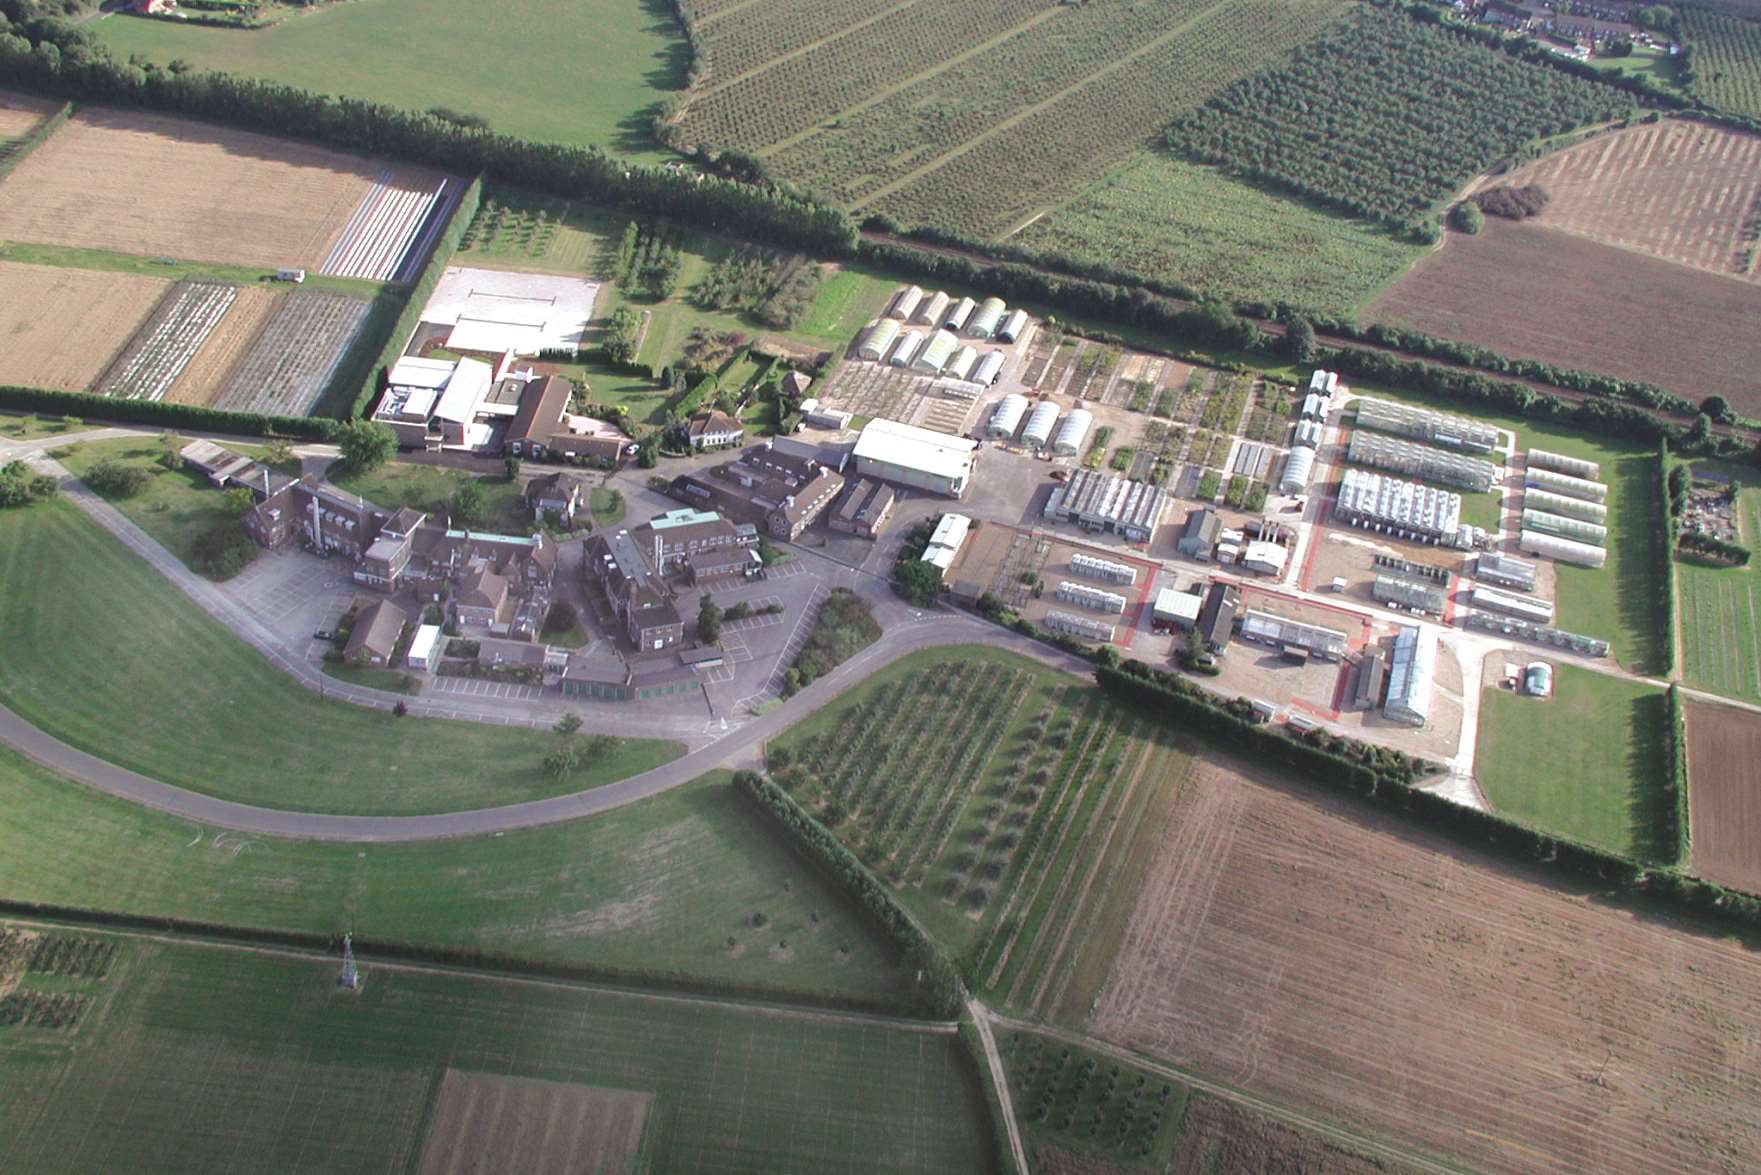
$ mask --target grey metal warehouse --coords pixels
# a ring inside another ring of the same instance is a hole
[[[1165,491],[1153,485],[1108,476],[1085,469],[1076,471],[1066,485],[1055,488],[1043,511],[1045,518],[1071,522],[1090,531],[1113,531],[1132,541],[1148,541],[1161,521],[1170,499]]]

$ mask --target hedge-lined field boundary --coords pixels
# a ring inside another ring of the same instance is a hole
[[[10,152],[0,163],[0,180],[5,177],[75,113],[75,103],[68,101],[63,103],[57,111],[31,132],[14,143]]]
[[[338,422],[326,417],[288,417],[236,412],[161,401],[121,399],[81,392],[70,392],[0,384],[0,409],[30,413],[41,412],[92,420],[149,425],[243,435],[326,441],[333,440]]]

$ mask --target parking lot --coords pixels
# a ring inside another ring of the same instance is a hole
[[[543,697],[543,688],[516,683],[494,681],[475,678],[437,675],[432,677],[428,692],[441,695],[445,694],[512,701],[532,700]]]

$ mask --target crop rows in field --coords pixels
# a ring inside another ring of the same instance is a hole
[[[855,112],[843,111],[832,126],[824,126],[772,153],[763,152],[780,175],[811,177],[816,191],[840,203],[856,203],[887,178],[984,131],[1026,105],[1041,102],[1115,62],[1123,46],[1137,45],[1184,22],[1216,0],[1172,0],[1157,5],[1101,4],[1055,10],[1055,17],[1019,33],[953,68],[920,81]]]
[[[709,83],[713,87],[719,80],[737,77],[822,38],[831,37],[873,15],[884,7],[864,0],[764,0],[725,20],[710,20],[699,27],[699,43],[707,52],[714,71]]]
[[[1713,105],[1738,114],[1761,118],[1761,23],[1685,6],[1680,12],[1683,34],[1690,46],[1694,93]]]
[[[880,91],[935,66],[959,46],[988,40],[1045,10],[1044,0],[956,0],[943,4],[921,3],[893,12],[864,29],[820,43],[784,65],[705,93],[691,102],[681,125],[686,140],[751,150],[782,141],[874,96]]]
[[[205,282],[180,282],[169,290],[154,313],[123,351],[97,386],[99,394],[128,399],[159,400],[174,383],[234,301],[239,288],[232,284]]]
[[[52,935],[33,939],[25,958],[25,970],[67,978],[98,980],[107,976],[118,951],[115,941]]]
[[[992,750],[1019,704],[1027,686],[1023,671],[988,664],[945,663],[907,681],[893,682],[843,715],[833,732],[804,741],[794,751],[794,767],[778,773],[778,781],[802,798],[816,803],[821,817],[849,841],[860,857],[895,882],[919,883],[951,837],[955,825],[989,763]]]
[[[1238,82],[1177,122],[1167,131],[1169,145],[1198,161],[1218,165],[1360,215],[1400,225],[1420,220],[1473,176],[1528,141],[1630,114],[1633,102],[1621,91],[1506,55],[1434,25],[1419,24],[1403,14],[1367,9],[1348,27],[1312,45],[1289,62]]]
[[[89,997],[67,993],[52,993],[22,988],[0,998],[0,1028],[24,1026],[60,1030],[75,1027],[89,1002]]]
[[[313,409],[367,319],[370,303],[363,299],[330,293],[300,292],[287,296],[214,404],[218,409],[294,416],[305,415]]]
[[[1123,52],[1111,67],[1051,101],[1026,109],[929,164],[877,190],[867,207],[907,224],[925,224],[975,234],[1003,233],[1040,208],[1075,195],[1103,170],[1146,142],[1172,118],[1325,29],[1343,9],[1324,0],[1247,0],[1215,5],[1176,32]]]
[[[1032,1034],[1016,1032],[1007,1035],[1000,1044],[1015,1102],[1023,1121],[1036,1129],[1126,1162],[1148,1160],[1166,1134],[1172,1135],[1184,1111],[1187,1091],[1165,1080],[1077,1048]]]
[[[440,230],[433,215],[438,207],[443,213],[455,201],[457,185],[443,179],[430,190],[402,185],[389,168],[378,173],[372,188],[362,198],[319,270],[326,275],[376,280],[409,281],[425,250],[424,246]],[[429,233],[421,233],[426,224]]]

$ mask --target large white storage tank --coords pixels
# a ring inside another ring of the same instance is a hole
[[[968,380],[978,361],[979,353],[975,348],[969,345],[962,345],[954,354],[944,369],[944,375],[959,380]]]
[[[1295,494],[1303,491],[1307,488],[1313,473],[1316,457],[1316,449],[1304,446],[1300,446],[1291,450],[1280,478],[1278,489],[1281,494]]]
[[[1599,569],[1605,565],[1607,553],[1603,547],[1525,529],[1520,532],[1519,547],[1524,552],[1578,565]]]
[[[1067,415],[1055,434],[1051,447],[1054,453],[1071,456],[1079,451],[1093,423],[1093,415],[1087,409],[1075,409]]]
[[[1527,488],[1524,493],[1523,506],[1553,514],[1599,524],[1606,524],[1607,507],[1601,503],[1568,497],[1538,488]]]
[[[951,331],[943,330],[932,335],[920,354],[912,361],[911,366],[915,370],[931,374],[940,373],[951,358],[959,343],[957,338]]]
[[[904,367],[910,364],[923,344],[924,334],[919,331],[907,331],[899,337],[888,360],[891,365],[897,367]]]
[[[1524,477],[1528,485],[1566,496],[1584,500],[1601,502],[1606,500],[1608,487],[1602,483],[1543,469],[1528,469]]]
[[[1003,352],[988,352],[980,360],[972,376],[972,381],[988,386],[994,385],[1000,376],[1005,359]]]
[[[948,331],[958,331],[965,327],[978,305],[972,297],[963,297],[945,312],[941,325]]]
[[[878,361],[886,355],[900,334],[901,326],[899,322],[889,319],[883,319],[871,328],[859,348],[858,355],[864,359]]]
[[[994,438],[1013,438],[1027,413],[1029,406],[1029,402],[1026,397],[1017,393],[1011,393],[1000,400],[996,406],[987,427],[988,434]]]
[[[1028,317],[1025,311],[1017,309],[1008,313],[1002,324],[997,330],[994,337],[998,340],[1005,343],[1014,343],[1023,335],[1028,326]]]
[[[991,338],[1001,323],[1006,310],[1006,305],[1002,299],[994,296],[984,300],[966,325],[967,333],[976,338]]]
[[[1056,403],[1049,400],[1042,400],[1033,407],[1028,417],[1021,439],[1023,443],[1038,448],[1045,448],[1050,442],[1059,413]]]
[[[1531,447],[1527,455],[1527,469],[1547,470],[1590,481],[1600,481],[1600,468],[1597,462],[1572,457]]]
[[[938,291],[922,301],[910,320],[914,323],[939,325],[951,301],[950,296],[942,291]]]
[[[898,292],[888,313],[889,317],[901,320],[909,320],[916,312],[924,297],[924,292],[919,286],[911,285]]]

